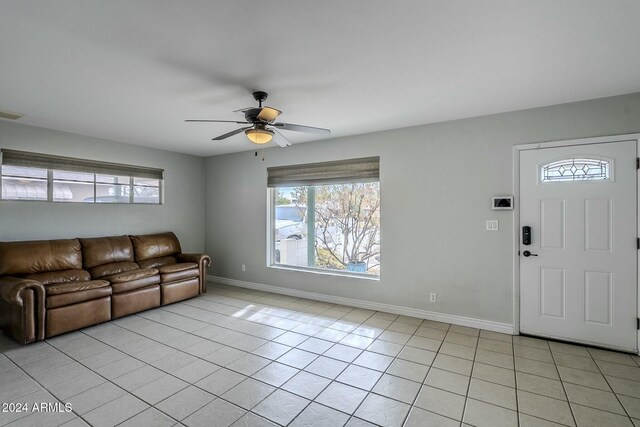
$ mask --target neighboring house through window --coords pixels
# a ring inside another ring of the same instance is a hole
[[[2,171],[2,200],[28,200],[58,202],[146,204],[162,204],[163,179],[164,171],[159,169],[56,156],[12,150],[2,149]]]

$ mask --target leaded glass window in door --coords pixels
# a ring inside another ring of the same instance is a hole
[[[540,176],[541,182],[557,182],[568,181],[591,180],[610,180],[611,166],[610,161],[601,159],[570,158],[545,164],[540,167]]]

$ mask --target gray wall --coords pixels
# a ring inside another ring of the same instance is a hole
[[[52,203],[32,201],[0,201],[0,241],[99,236],[125,234],[138,234],[169,230],[174,231],[180,240],[184,251],[204,251],[204,160],[198,157],[72,134],[41,128],[27,126],[0,120],[0,148],[6,148],[159,168],[165,169],[165,203],[161,205],[120,205],[65,203]]]
[[[512,324],[513,248],[513,212],[490,210],[490,196],[513,194],[512,146],[523,143],[640,132],[640,93],[622,96],[415,127],[267,150],[264,163],[250,151],[206,159],[206,250],[214,259],[212,275],[306,291],[359,299]],[[266,167],[359,157],[381,156],[381,209],[382,263],[380,281],[374,281],[266,268]],[[486,219],[499,219],[500,231],[485,232]],[[438,292],[438,303],[428,303],[428,292]],[[241,272],[241,264],[246,264],[247,272]]]

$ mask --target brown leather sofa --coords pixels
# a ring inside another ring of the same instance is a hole
[[[17,341],[26,344],[137,312],[194,297],[206,291],[206,269],[210,264],[210,258],[203,254],[183,254],[177,237],[171,232],[148,235],[103,237],[60,240],[14,242],[0,242],[0,327]]]

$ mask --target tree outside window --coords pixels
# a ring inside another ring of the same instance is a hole
[[[379,182],[354,183],[278,188],[275,195],[276,241],[276,263],[335,270],[343,270],[374,275],[380,275],[380,199]],[[297,211],[297,218],[301,221],[292,221],[291,210]],[[298,251],[298,256],[290,256],[291,247]],[[282,255],[283,250],[287,251],[286,257]],[[284,218],[289,215],[289,222]],[[305,251],[307,256],[302,256]]]

